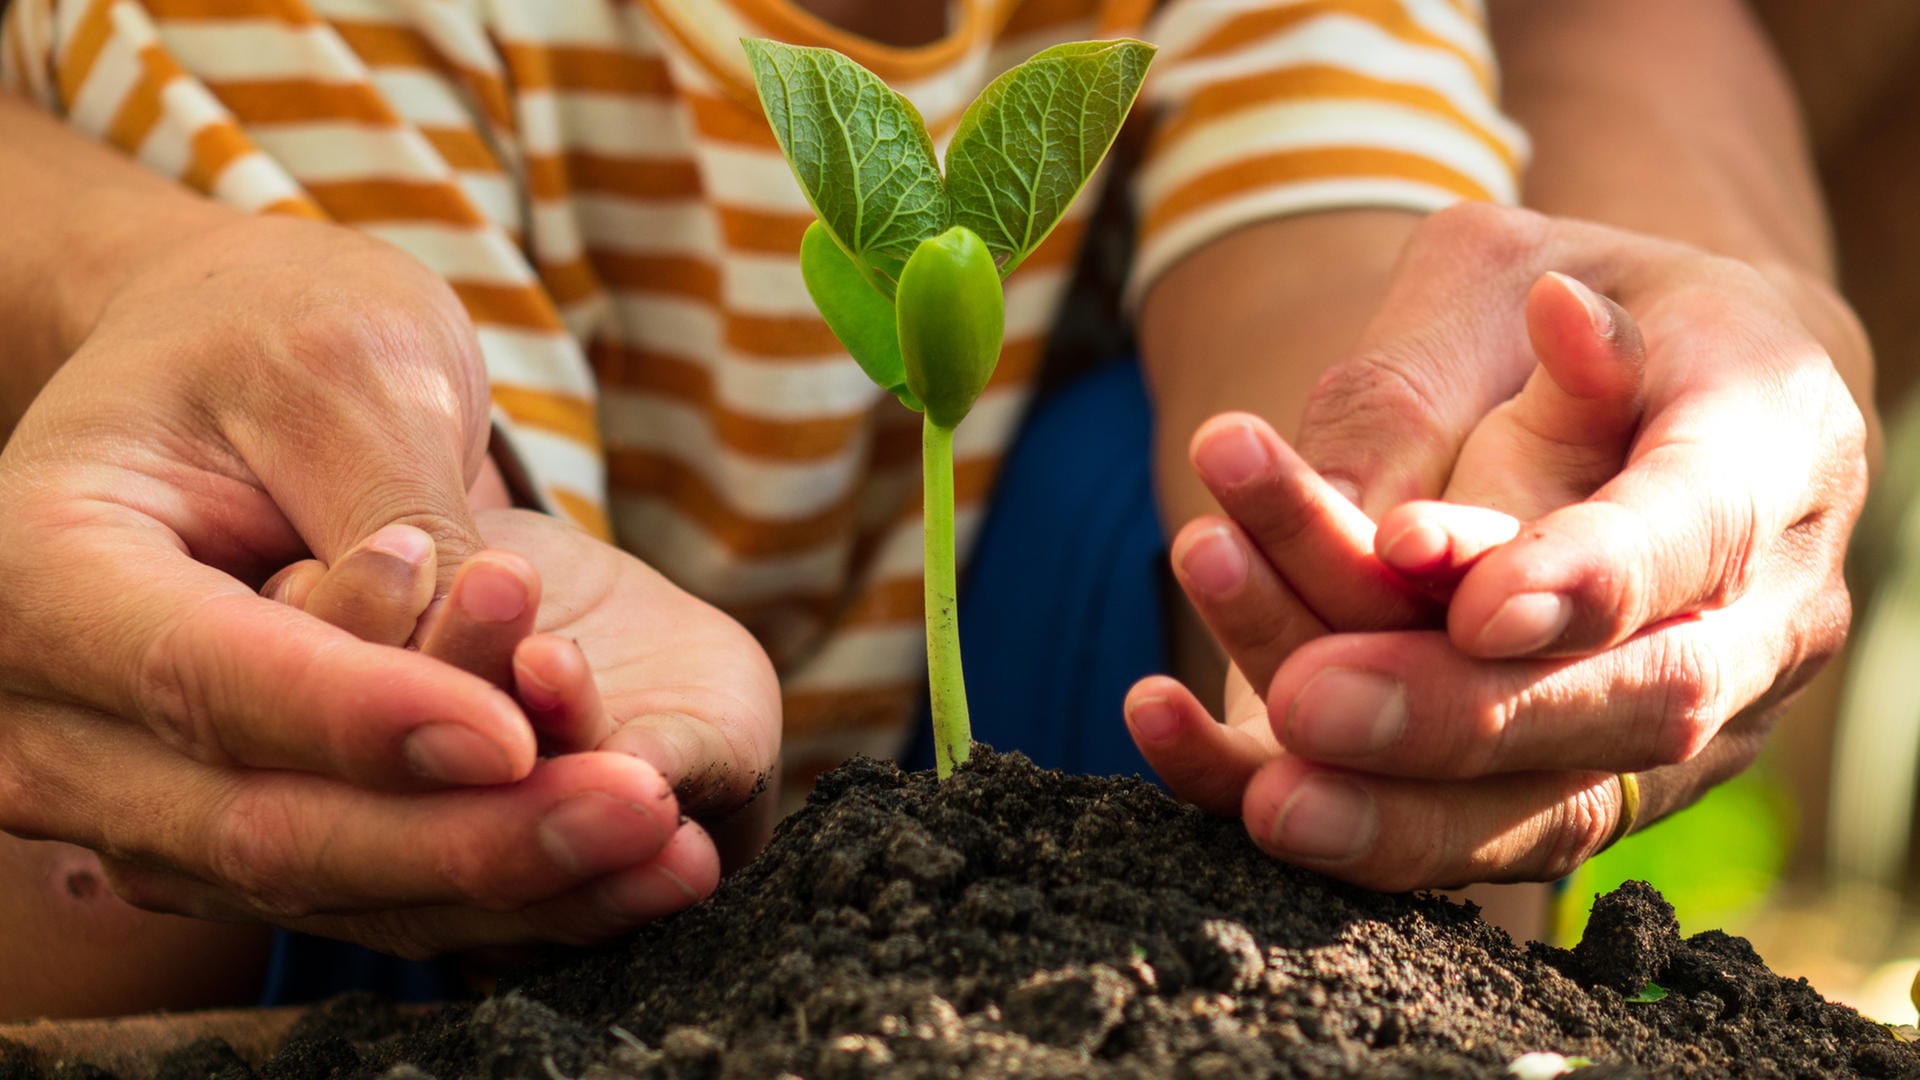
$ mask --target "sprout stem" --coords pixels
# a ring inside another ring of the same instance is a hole
[[[937,425],[930,415],[923,420],[924,536],[925,561],[924,588],[930,694],[938,777],[944,779],[969,758],[972,742],[958,632],[952,449],[954,429]]]

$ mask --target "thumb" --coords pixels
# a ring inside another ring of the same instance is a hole
[[[1520,305],[1474,294],[1472,287],[1439,298],[1428,288],[1406,288],[1397,282],[1352,357],[1325,371],[1307,401],[1295,446],[1302,458],[1376,521],[1392,508],[1408,501],[1440,497],[1464,443],[1477,424],[1519,389],[1534,361],[1525,346]]]
[[[1587,497],[1621,469],[1643,411],[1644,347],[1638,326],[1625,310],[1570,277],[1550,272],[1536,281],[1526,301],[1528,332],[1538,363],[1519,394],[1499,408],[1467,439],[1445,493],[1448,501],[1494,508],[1527,521]]]
[[[333,487],[319,485],[281,500],[282,507],[320,561],[333,565],[372,542],[380,534],[417,529],[432,540],[432,551],[420,560],[433,570],[432,598],[446,597],[456,574],[468,558],[485,547],[473,514],[464,470],[452,462],[426,460],[426,467],[413,474],[408,462],[422,461],[416,448],[395,446],[377,474],[332,473],[346,480]]]
[[[1570,276],[1549,271],[1529,291],[1526,308],[1528,333],[1540,365],[1516,400],[1516,417],[1521,427],[1540,440],[1576,448],[1594,461],[1598,482],[1618,469],[1644,403],[1645,346],[1638,325],[1624,308]]]
[[[1643,410],[1644,347],[1639,329],[1626,311],[1567,275],[1548,272],[1535,282],[1526,301],[1527,331],[1539,363],[1516,397],[1498,407],[1466,438],[1441,501],[1420,500],[1400,505],[1382,517],[1377,543],[1381,560],[1443,599],[1482,554],[1514,538],[1520,524],[1584,499],[1619,472]]]
[[[444,596],[466,558],[485,547],[474,518],[469,494],[488,467],[489,414],[484,375],[469,377],[454,371],[414,369],[398,386],[367,387],[352,395],[316,395],[293,430],[261,435],[251,425],[228,436],[316,559],[331,567],[384,529],[400,525],[424,532],[433,543],[434,597]],[[429,378],[441,383],[425,392],[408,384]]]
[[[1414,349],[1364,353],[1330,368],[1318,381],[1303,414],[1295,447],[1302,459],[1376,522],[1390,508],[1415,499],[1438,497],[1446,481],[1459,444],[1470,429],[1474,405],[1432,372],[1440,366]]]

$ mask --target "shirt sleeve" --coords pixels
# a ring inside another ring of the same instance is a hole
[[[1136,186],[1141,239],[1127,294],[1135,301],[1156,277],[1196,249],[1243,225],[1281,216],[1341,208],[1394,208],[1426,213],[1462,200],[1514,203],[1527,147],[1525,134],[1499,110],[1494,58],[1479,0],[1173,0],[1154,21],[1148,35],[1162,48],[1145,93],[1157,122]]]

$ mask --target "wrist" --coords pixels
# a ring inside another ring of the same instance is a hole
[[[196,236],[251,216],[215,202],[67,128],[32,106],[0,90],[0,145],[5,145],[7,179],[0,186],[11,244],[0,256],[0,302],[9,325],[25,331],[14,343],[32,351],[29,360],[57,364],[86,338],[111,298],[139,269]]]
[[[251,225],[259,220],[182,191],[175,197],[155,200],[123,197],[128,193],[106,193],[93,213],[100,219],[95,227],[75,232],[46,282],[43,315],[54,336],[48,344],[56,364],[74,352],[91,335],[116,297],[156,266],[191,245],[213,237],[227,229]]]
[[[8,364],[0,367],[0,430],[8,429],[96,324],[109,298],[137,267],[215,221],[237,219],[243,215],[210,202],[113,151],[62,126],[59,121],[5,91],[0,91],[0,216],[5,222],[8,243],[0,253],[0,324],[9,328]]]

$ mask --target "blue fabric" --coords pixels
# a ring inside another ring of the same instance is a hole
[[[1000,750],[1019,750],[1044,767],[1091,774],[1153,776],[1125,729],[1121,707],[1128,688],[1142,675],[1167,671],[1165,541],[1152,486],[1152,414],[1138,365],[1130,360],[1105,366],[1044,399],[1035,409],[1003,464],[996,491],[960,590],[961,641],[974,737]],[[918,769],[933,766],[930,728],[924,709],[907,762]]]
[[[404,960],[343,942],[280,930],[274,936],[267,974],[258,1003],[262,1006],[313,1004],[350,991],[371,990],[399,1003],[427,1003],[443,1001],[462,996],[458,981],[441,962]]]

